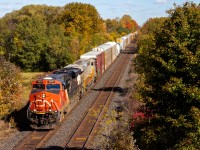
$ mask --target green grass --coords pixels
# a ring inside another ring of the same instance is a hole
[[[36,80],[38,77],[44,75],[44,72],[27,72],[29,73],[25,72],[27,73],[22,73],[23,85],[23,90],[24,88],[23,93],[23,101],[26,102],[28,101],[30,92],[31,90],[31,85],[32,81]]]

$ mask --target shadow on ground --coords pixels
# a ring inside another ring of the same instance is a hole
[[[55,146],[49,146],[51,147],[43,148],[38,148],[35,150],[64,150],[64,148],[63,147]]]
[[[16,124],[16,128],[20,131],[30,131],[32,130],[29,124],[30,124],[29,120],[27,118],[27,111],[29,104],[27,103],[22,109],[15,111],[12,113],[11,113],[10,117],[13,117]]]
[[[120,93],[120,96],[125,96],[128,92],[128,88],[114,87],[106,87],[104,88],[94,89],[94,88],[91,90],[98,91],[112,91],[118,93]]]

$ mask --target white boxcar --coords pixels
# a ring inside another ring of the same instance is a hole
[[[123,44],[123,49],[121,50],[125,50],[125,48],[126,48],[128,44],[128,40],[127,36],[123,36],[122,38]]]
[[[119,53],[119,47],[117,43],[115,42],[108,42],[104,44],[108,44],[112,46],[112,62],[115,60]]]
[[[120,47],[120,51],[126,50],[125,49],[128,45],[129,43],[128,36],[124,36],[122,37],[117,39],[117,43],[118,43]]]

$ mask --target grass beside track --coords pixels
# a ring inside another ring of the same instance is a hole
[[[31,82],[39,77],[44,75],[46,73],[42,72],[23,72],[22,74],[23,84],[22,82],[23,86],[23,90],[24,88],[23,93],[23,103],[26,103],[28,100],[31,89]]]

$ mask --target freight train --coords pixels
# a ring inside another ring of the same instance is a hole
[[[94,48],[90,51],[80,56],[80,59],[72,64],[68,65],[63,68],[55,70],[44,78],[40,78],[32,82],[32,89],[29,98],[29,106],[27,112],[27,117],[30,122],[30,126],[34,129],[53,129],[55,125],[60,123],[64,117],[68,110],[69,104],[75,103],[81,98],[82,94],[86,92],[92,85],[109,67],[114,61],[117,57],[133,39],[137,33],[135,32],[122,37],[117,39],[116,42],[108,42]]]

